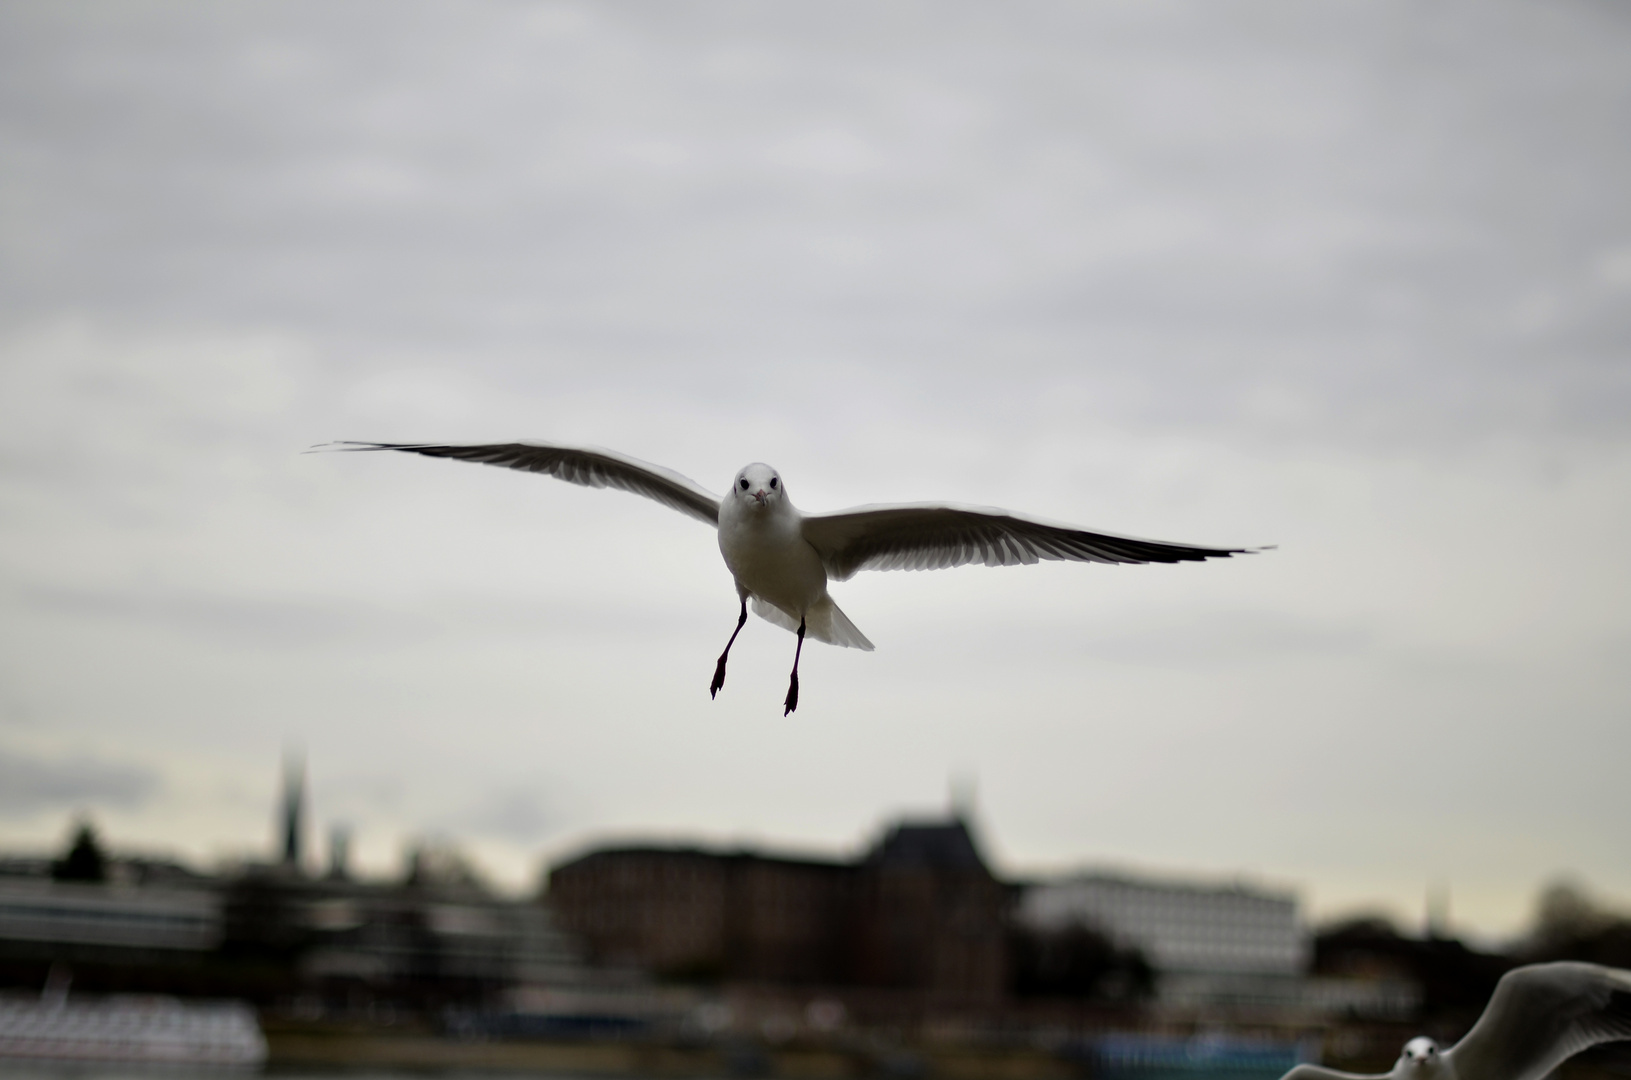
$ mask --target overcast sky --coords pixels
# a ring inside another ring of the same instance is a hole
[[[1139,3],[0,4],[0,845],[55,847],[87,811],[117,847],[173,851],[204,861],[269,850],[279,754],[305,748],[318,829],[350,822],[365,867],[392,870],[413,836],[453,837],[505,884],[600,838],[656,836],[853,853],[895,814],[942,812],[953,782],[973,783],[986,850],[1014,876],[1104,864],[1295,888],[1315,918],[1381,908],[1416,926],[1428,889],[1448,889],[1455,928],[1492,935],[1521,929],[1542,883],[1571,874],[1608,903],[1631,904],[1631,10],[1608,2]],[[803,509],[934,498],[995,505],[1111,531],[1196,543],[1281,545],[1257,557],[1178,567],[1045,566],[863,575],[833,593],[878,651],[807,650],[799,712],[780,716],[794,638],[757,619],[744,630],[718,701],[706,689],[737,605],[710,531],[651,502],[506,471],[394,455],[301,455],[326,439],[489,441],[524,437],[604,445],[674,468],[718,492],[747,461],[773,463]]]

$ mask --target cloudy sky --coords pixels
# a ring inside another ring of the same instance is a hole
[[[940,812],[954,783],[972,784],[989,853],[1011,875],[1111,865],[1294,887],[1317,919],[1377,907],[1415,925],[1428,889],[1448,889],[1457,928],[1492,935],[1521,928],[1540,885],[1564,873],[1631,907],[1631,139],[1631,11],[1599,0],[1297,3],[0,4],[0,843],[15,850],[59,845],[76,813],[90,813],[116,845],[214,860],[266,849],[280,753],[304,748],[319,827],[350,822],[364,865],[385,873],[413,836],[456,838],[508,885],[600,837],[661,836],[853,852],[894,814]],[[326,439],[487,441],[528,437],[612,446],[723,489],[744,462],[772,462],[804,509],[935,498],[1002,506],[1110,531],[1199,543],[1281,545],[1270,555],[1180,567],[1045,566],[860,576],[834,593],[878,651],[809,649],[799,713],[779,715],[794,639],[757,619],[744,631],[718,701],[706,685],[735,615],[735,596],[709,530],[650,502],[495,469],[390,455],[302,455]]]

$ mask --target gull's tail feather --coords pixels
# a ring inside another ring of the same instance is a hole
[[[805,612],[806,635],[820,641],[838,646],[873,651],[875,647],[830,598],[823,598]],[[798,617],[755,596],[751,599],[754,613],[767,621],[796,633],[800,622]]]
[[[809,630],[815,630],[816,626],[822,625],[822,629],[816,633],[817,639],[842,647],[855,648],[865,651],[873,651],[875,647],[830,598],[824,598],[810,612]]]

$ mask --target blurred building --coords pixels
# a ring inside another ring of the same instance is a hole
[[[549,877],[548,903],[564,925],[585,938],[597,963],[646,969],[671,978],[708,981],[726,977],[775,982],[828,983],[842,978],[841,948],[850,890],[848,867],[838,863],[740,852],[717,853],[689,847],[636,846],[593,851],[554,869]]]
[[[1023,925],[1041,931],[1060,931],[1077,925],[1098,932],[1122,948],[1140,952],[1154,975],[1156,996],[1164,1004],[1182,1006],[1245,1004],[1276,1006],[1297,1002],[1310,956],[1309,938],[1299,921],[1295,897],[1237,885],[1213,886],[1100,874],[1086,874],[1074,878],[1033,884],[1025,889],[1017,917]]]
[[[907,822],[893,826],[854,871],[853,979],[861,985],[925,989],[934,997],[993,1004],[1006,996],[1008,987],[1007,927],[1015,891],[993,877],[979,854],[964,821]]]
[[[0,858],[0,985],[39,985],[53,964],[118,973],[110,988],[142,987],[154,981],[177,986],[197,985],[224,936],[223,902],[218,882],[169,860],[105,855],[90,826],[81,824],[66,855],[59,859],[18,857]]]
[[[1423,937],[1407,936],[1382,917],[1362,917],[1324,928],[1314,939],[1311,988],[1317,994],[1338,986],[1357,998],[1329,1001],[1331,1014],[1359,1020],[1413,1018],[1422,1022],[1469,1024],[1483,1009],[1501,976],[1514,965],[1515,958],[1481,952],[1453,938],[1431,931]]]
[[[235,997],[312,1012],[387,1013],[485,1003],[527,987],[577,985],[583,981],[582,948],[536,903],[496,896],[449,845],[423,845],[412,854],[405,875],[397,880],[361,880],[346,865],[348,837],[337,829],[328,871],[321,876],[308,872],[303,836],[306,814],[303,769],[291,762],[285,769],[271,860],[239,866],[219,875],[198,874],[173,861],[105,854],[89,827],[81,827],[63,858],[0,857],[0,984],[40,989],[52,968],[71,972],[75,991],[130,991]]]
[[[633,846],[597,849],[551,869],[546,898],[563,926],[582,936],[598,962],[637,966],[671,978],[814,985],[847,985],[915,991],[950,1000],[997,1002],[1005,995],[1007,976],[1004,933],[1012,893],[989,872],[963,820],[897,823],[862,859],[852,862],[801,858],[750,851],[711,851],[696,847]]]
[[[115,953],[119,950],[201,952],[216,948],[221,943],[223,926],[221,898],[216,888],[61,881],[47,877],[23,878],[0,878],[0,939],[16,951],[26,943],[37,946],[39,951],[60,959],[68,950]]]
[[[679,999],[720,988],[739,1006],[750,998],[785,1012],[786,1000],[840,1002],[853,1018],[887,1023],[912,1015],[1019,1017],[1143,1016],[1197,1021],[1397,1023],[1412,1015],[1455,1018],[1479,1007],[1507,962],[1432,935],[1419,941],[1364,921],[1329,930],[1311,950],[1293,895],[1262,889],[1096,873],[1013,886],[993,875],[964,816],[895,822],[854,859],[808,858],[785,853],[653,845],[600,847],[553,867],[541,899],[499,897],[450,844],[422,844],[395,880],[361,878],[348,866],[349,834],[335,827],[323,869],[305,846],[308,819],[303,768],[286,764],[269,857],[213,876],[172,861],[109,854],[83,826],[61,858],[0,857],[0,986],[40,988],[54,965],[72,969],[75,989],[235,997],[305,1015],[356,1018],[459,1014],[470,1032],[622,1030],[692,1007]],[[1617,942],[1620,925],[1557,901],[1552,922],[1582,940]],[[653,988],[640,972],[689,987]]]
[[[404,877],[398,880],[367,880],[356,877],[348,866],[349,834],[341,827],[332,831],[329,866],[323,875],[308,873],[304,840],[306,813],[303,768],[286,762],[281,804],[277,813],[277,860],[248,866],[222,885],[223,930],[220,953],[231,968],[257,974],[241,991],[256,1000],[297,1001],[305,1011],[366,1014],[398,1009],[421,1011],[496,1000],[521,986],[572,985],[582,980],[581,947],[554,926],[549,912],[535,904],[496,896],[453,846],[426,842],[410,852]]]

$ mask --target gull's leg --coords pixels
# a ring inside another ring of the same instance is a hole
[[[741,596],[741,610],[737,624],[724,650],[718,660],[710,688],[710,695],[711,699],[715,697],[724,684],[725,680],[726,665],[729,651],[737,636],[747,620],[746,595]]]
[[[798,674],[798,665],[806,630],[805,620],[802,616],[797,633],[797,644],[795,654],[795,660],[791,674],[790,687],[785,702],[784,718],[797,708],[799,691]]]

